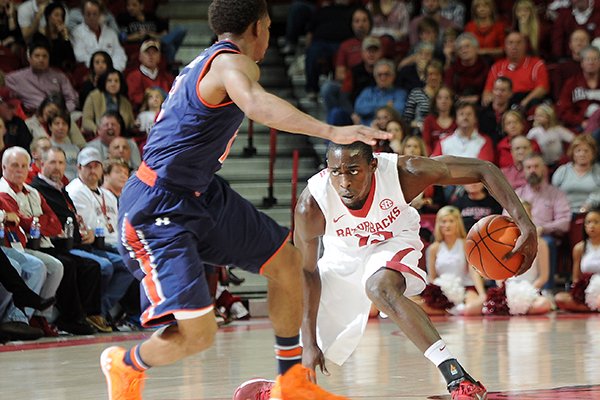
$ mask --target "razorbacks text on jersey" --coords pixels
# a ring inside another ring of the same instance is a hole
[[[397,155],[380,153],[375,155],[378,161],[378,166],[374,173],[372,185],[369,195],[362,209],[358,210],[351,210],[346,207],[331,184],[328,171],[324,170],[309,179],[308,187],[323,213],[326,221],[325,232],[323,239],[325,250],[323,257],[327,257],[327,248],[335,248],[349,255],[360,252],[362,247],[381,242],[398,235],[404,231],[411,230],[418,233],[420,218],[416,210],[406,203],[399,182],[397,167]]]
[[[241,53],[236,45],[229,41],[220,41],[203,51],[197,58],[184,68],[175,81],[151,131],[144,149],[144,162],[164,182],[172,186],[198,192],[204,192],[215,172],[219,170],[229,152],[245,114],[230,100],[217,105],[210,105],[203,100],[200,90],[200,82],[209,70],[213,59],[218,55],[224,53]]]

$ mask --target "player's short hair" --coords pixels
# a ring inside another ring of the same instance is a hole
[[[373,159],[373,151],[371,146],[359,141],[357,141],[350,144],[343,145],[332,142],[330,142],[328,146],[327,155],[338,149],[343,150],[347,149],[350,150],[356,150],[360,154],[361,158],[364,158],[369,164]]]
[[[231,33],[235,35],[240,35],[244,33],[248,27],[268,14],[267,4],[265,0],[213,0],[209,7],[208,13],[210,28],[218,35],[226,33]]]

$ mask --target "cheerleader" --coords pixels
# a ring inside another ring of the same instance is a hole
[[[547,243],[539,237],[538,244],[538,253],[530,269],[523,274],[508,279],[503,281],[496,281],[497,287],[488,289],[487,297],[483,307],[483,313],[486,315],[538,315],[545,314],[552,310],[553,306],[552,302],[546,297],[539,293],[547,281],[549,276],[549,249]],[[531,214],[531,204],[524,201],[523,206],[530,216]]]
[[[561,292],[556,294],[555,300],[559,309],[572,312],[590,312],[600,310],[600,208],[595,208],[587,212],[584,222],[584,240],[576,244],[573,249],[573,267],[572,278],[573,284],[569,292]]]
[[[427,266],[429,283],[419,299],[415,299],[429,315],[443,315],[448,313],[456,315],[481,315],[485,293],[483,279],[473,269],[468,266],[465,253],[465,241],[466,233],[460,211],[454,206],[444,206],[437,212],[434,230],[435,242],[430,245],[427,252]]]

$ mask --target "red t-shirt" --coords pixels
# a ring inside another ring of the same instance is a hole
[[[536,88],[541,87],[549,91],[549,82],[547,69],[543,61],[537,57],[527,56],[519,63],[515,64],[506,59],[502,59],[494,63],[488,75],[485,87],[485,91],[491,92],[495,81],[499,77],[503,76],[507,78],[511,79],[514,93],[521,93],[530,92]]]

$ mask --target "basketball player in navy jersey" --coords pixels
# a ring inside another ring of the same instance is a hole
[[[420,293],[425,287],[425,272],[418,267],[422,246],[419,236],[420,216],[409,203],[430,184],[451,185],[483,182],[490,192],[511,215],[522,232],[512,253],[519,252],[525,255],[519,274],[529,269],[536,255],[537,243],[536,230],[515,193],[501,173],[493,164],[476,159],[445,156],[429,158],[383,154],[373,154],[370,146],[357,142],[350,145],[330,145],[327,155],[327,169],[312,177],[300,197],[295,213],[294,242],[303,254],[303,265],[307,289],[302,330],[303,364],[312,369],[318,367],[326,373],[325,358],[340,365],[352,354],[365,330],[371,303],[393,320],[428,359],[438,367],[446,380],[452,399],[486,399],[486,388],[467,374],[449,350],[423,309],[408,298]],[[322,256],[318,256],[320,238],[324,248]]]
[[[373,145],[377,139],[389,139],[389,134],[361,126],[334,127],[323,123],[301,112],[285,101],[267,92],[258,84],[259,72],[258,62],[263,59],[269,40],[270,21],[265,0],[214,0],[209,7],[209,21],[219,40],[185,67],[176,79],[151,131],[144,152],[143,162],[136,174],[127,183],[120,198],[119,225],[122,255],[141,284],[144,295],[142,321],[143,326],[169,325],[129,351],[119,347],[106,348],[101,357],[101,366],[107,380],[110,399],[141,399],[144,373],[147,368],[171,364],[211,346],[217,329],[213,311],[213,303],[205,280],[204,263],[223,265],[232,264],[249,271],[262,274],[268,278],[269,312],[275,333],[275,348],[281,377],[289,370],[304,379],[290,379],[294,384],[278,383],[271,392],[271,381],[245,386],[238,395],[244,398],[279,398],[292,390],[295,399],[311,398],[330,399],[339,398],[327,393],[308,380],[309,371],[302,369],[299,336],[302,314],[301,255],[287,240],[289,233],[213,176],[227,157],[244,116],[281,131],[306,134],[342,143],[362,141]]]

